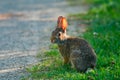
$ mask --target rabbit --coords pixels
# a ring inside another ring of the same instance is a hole
[[[57,21],[57,25],[54,31],[52,31],[51,38],[51,43],[55,43],[58,44],[58,47],[61,54],[64,60],[64,64],[66,64],[71,63],[72,67],[73,67],[79,72],[83,72],[84,74],[87,70],[87,69],[91,68],[94,69],[96,65],[97,57],[95,52],[91,46],[90,46],[86,40],[80,38],[68,36],[66,33],[66,29],[68,25],[67,22],[66,18],[62,16],[59,16]]]

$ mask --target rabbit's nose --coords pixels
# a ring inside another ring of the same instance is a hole
[[[56,40],[51,40],[52,43],[56,42],[54,41]]]
[[[51,38],[51,43],[54,43],[55,42],[54,38]]]

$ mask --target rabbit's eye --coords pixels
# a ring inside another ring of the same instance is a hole
[[[58,33],[58,36],[62,35],[60,34],[62,33]]]
[[[61,36],[62,33],[60,32],[59,31],[58,36]]]

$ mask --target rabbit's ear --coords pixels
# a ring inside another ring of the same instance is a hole
[[[60,16],[58,17],[57,26],[59,28],[61,28],[65,31],[68,25],[66,18],[62,16]]]

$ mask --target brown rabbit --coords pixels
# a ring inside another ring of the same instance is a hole
[[[59,48],[59,50],[64,59],[64,64],[68,64],[67,63],[71,62],[72,66],[75,67],[78,72],[87,72],[85,71],[89,68],[94,68],[96,65],[96,55],[94,51],[90,45],[89,46],[88,42],[83,39],[72,37],[71,37],[66,34],[67,22],[65,17],[61,16],[58,17],[57,25],[56,29],[52,32],[51,38],[51,42],[53,43],[57,43]]]

